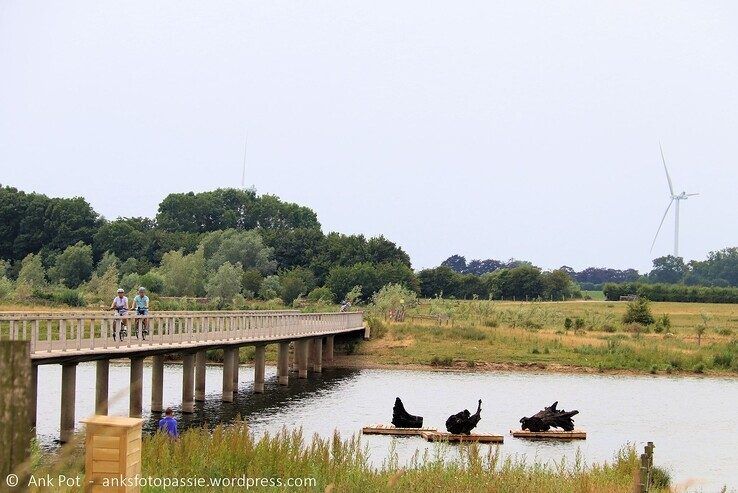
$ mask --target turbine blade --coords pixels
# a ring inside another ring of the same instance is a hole
[[[697,196],[701,194],[698,193],[689,193],[691,194],[686,194],[686,196]]]
[[[657,238],[660,231],[663,225],[671,206],[675,199],[672,198],[667,207],[660,223],[653,241],[651,247],[650,251],[651,253],[653,249]]]
[[[662,159],[662,161],[665,171],[669,187],[670,193],[673,197],[674,193],[674,192],[671,179],[667,168],[661,143],[659,143],[660,150]]]

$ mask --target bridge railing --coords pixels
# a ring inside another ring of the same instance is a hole
[[[156,312],[142,317],[133,313],[122,316],[108,313],[80,312],[11,315],[6,313],[0,314],[0,339],[30,340],[32,355],[60,352],[106,350],[124,347],[193,346],[201,343],[222,342],[253,342],[297,338],[360,329],[363,325],[363,312],[323,313],[301,313],[294,311],[210,312]]]

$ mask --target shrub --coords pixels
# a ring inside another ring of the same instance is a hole
[[[438,356],[433,356],[430,362],[431,366],[438,366],[447,367],[452,366],[453,362],[453,358],[449,356],[440,357]]]
[[[722,336],[731,336],[733,335],[733,331],[730,329],[726,328],[716,329],[716,333]]]
[[[379,318],[375,317],[371,317],[367,319],[367,324],[370,330],[370,335],[372,339],[378,339],[383,337],[387,332],[387,327]]]
[[[498,327],[499,323],[497,319],[495,318],[491,319],[485,319],[484,324],[484,326],[492,328],[494,328]]]
[[[671,478],[670,473],[666,470],[657,466],[652,467],[651,481],[651,485],[656,489],[669,490],[671,482]]]
[[[705,367],[703,363],[697,363],[693,368],[693,372],[696,373],[700,374],[704,373],[704,371]]]
[[[307,300],[312,303],[316,303],[320,302],[327,303],[334,303],[334,295],[328,287],[318,287],[309,292]]]
[[[576,330],[580,330],[584,328],[585,324],[585,322],[582,318],[578,317],[576,317],[574,321],[574,327]]]
[[[281,295],[281,284],[279,280],[279,277],[275,275],[271,275],[266,277],[262,282],[259,291],[259,297],[265,300],[268,300],[280,297]]]
[[[156,293],[162,293],[164,290],[164,277],[160,274],[152,270],[140,276],[139,280],[140,284],[138,285],[145,287],[149,292]]]
[[[63,303],[71,307],[82,307],[86,306],[85,300],[81,293],[77,290],[73,289],[63,289],[58,291],[53,294],[53,299],[59,303]]]
[[[570,330],[572,328],[573,324],[572,318],[566,317],[564,321],[564,327],[566,330]]]
[[[731,368],[734,359],[732,353],[727,351],[721,354],[717,354],[713,356],[713,367],[718,367],[727,369]]]
[[[213,273],[209,277],[206,284],[206,291],[209,298],[218,298],[224,302],[230,303],[241,288],[242,269],[240,264],[234,265],[227,261]]]
[[[612,325],[608,324],[604,324],[603,327],[603,331],[608,333],[612,333],[616,332],[616,327]]]
[[[627,310],[623,317],[623,322],[627,324],[636,323],[646,326],[653,324],[655,320],[650,310],[649,301],[644,298],[639,298],[628,303]]]

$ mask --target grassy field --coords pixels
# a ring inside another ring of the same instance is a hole
[[[673,373],[678,372],[736,374],[738,369],[738,304],[651,303],[651,311],[658,320],[667,315],[668,321],[645,327],[621,322],[628,303],[591,301],[525,303],[519,302],[425,300],[416,308],[410,310],[404,322],[387,322],[381,314],[374,314],[369,320],[373,335],[372,339],[360,345],[357,352],[365,361],[391,365],[411,365],[415,364],[465,368],[496,367],[500,365],[557,369],[622,370],[656,373]],[[447,322],[439,323],[427,317],[449,317]]]
[[[631,493],[636,479],[638,460],[635,449],[627,447],[616,453],[611,462],[598,465],[585,465],[580,461],[573,463],[553,463],[527,462],[522,458],[503,457],[498,448],[461,445],[458,458],[450,458],[442,444],[431,453],[414,457],[409,464],[399,464],[396,455],[390,450],[388,459],[379,467],[372,466],[368,458],[368,452],[357,436],[343,440],[338,434],[328,438],[313,437],[307,440],[300,430],[285,430],[275,435],[254,436],[243,421],[227,427],[219,426],[212,431],[204,429],[191,429],[183,433],[180,441],[175,442],[162,435],[144,436],[142,454],[143,476],[174,478],[264,478],[268,481],[285,483],[290,478],[298,479],[302,486],[288,488],[270,487],[250,487],[254,491],[373,492],[395,491],[433,492],[437,491],[472,492],[508,492],[535,491],[541,493],[590,492]],[[55,477],[60,471],[69,476],[82,475],[83,462],[79,448],[61,462],[57,457],[36,455],[35,476],[48,473]],[[244,491],[244,486],[221,486],[172,488],[144,487],[144,492],[177,491]],[[668,491],[668,476],[657,469],[652,492]]]

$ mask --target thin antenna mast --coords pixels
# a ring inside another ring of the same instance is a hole
[[[246,168],[247,146],[248,136],[246,132],[245,139],[244,147],[243,160],[243,165],[242,174],[241,185],[241,189],[245,189],[245,182]]]

